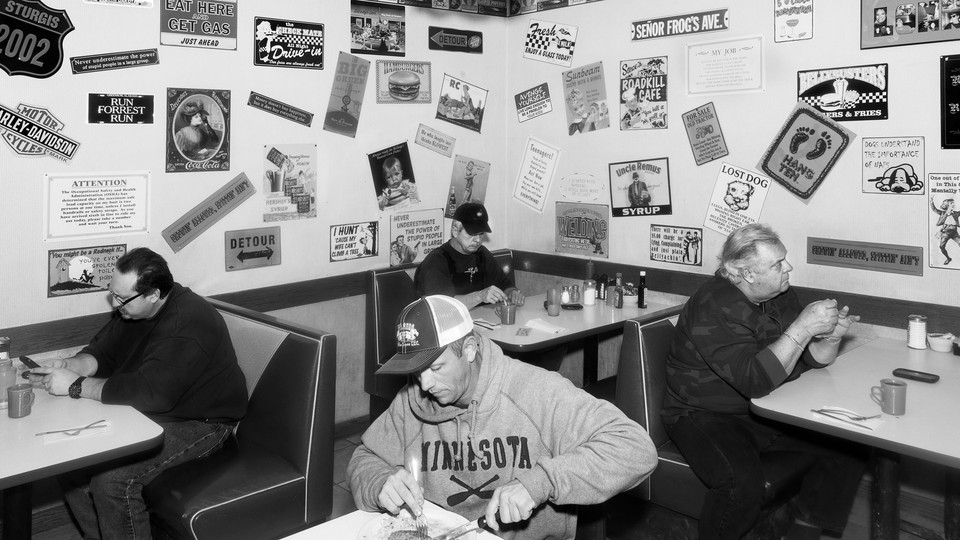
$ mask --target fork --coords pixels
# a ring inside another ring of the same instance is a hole
[[[822,408],[818,410],[820,411],[830,413],[838,414],[842,415],[851,420],[856,421],[863,421],[880,418],[882,414],[878,414],[870,416],[865,416],[857,415],[845,410],[840,409],[826,408]]]
[[[416,529],[419,540],[429,540],[428,528],[422,507],[420,514],[415,517]],[[407,469],[413,476],[418,485],[420,484],[419,467],[419,460],[415,454],[408,458],[405,465]]]
[[[34,435],[39,436],[50,434],[62,433],[68,436],[76,436],[81,432],[88,429],[104,428],[107,425],[97,425],[107,421],[102,419],[91,423],[83,427],[49,431],[37,433]]]

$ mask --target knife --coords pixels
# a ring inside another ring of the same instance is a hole
[[[481,516],[476,520],[469,522],[454,529],[431,539],[432,540],[453,540],[460,537],[469,532],[485,528],[487,523],[485,516]]]
[[[811,409],[811,412],[818,414],[849,424],[869,430],[874,430],[870,426],[858,423],[840,416],[827,413],[820,410],[815,409]]]

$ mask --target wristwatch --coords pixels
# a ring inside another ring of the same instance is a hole
[[[82,384],[86,377],[81,376],[73,382],[69,387],[68,391],[70,398],[77,399],[81,398]]]

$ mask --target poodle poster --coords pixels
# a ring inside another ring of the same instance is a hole
[[[803,199],[810,198],[856,135],[802,102],[798,102],[795,107],[758,164],[758,168],[792,192]]]

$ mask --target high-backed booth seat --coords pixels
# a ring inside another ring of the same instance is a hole
[[[250,395],[248,411],[222,450],[210,456],[175,467],[162,474],[145,488],[144,493],[156,536],[183,539],[267,539],[280,537],[328,519],[332,509],[334,420],[335,402],[336,339],[333,334],[313,330],[273,317],[211,299],[226,321]]]
[[[694,518],[700,514],[707,488],[693,472],[675,445],[669,438],[662,424],[660,413],[666,389],[666,374],[665,363],[675,329],[676,317],[643,324],[633,319],[625,322],[620,360],[617,375],[616,404],[627,416],[641,424],[647,431],[658,451],[658,466],[649,478],[632,490],[630,494]],[[808,455],[795,452],[784,451],[764,454],[762,464],[765,480],[765,510],[772,510],[787,500],[798,491],[803,477],[813,460]]]
[[[365,390],[370,396],[370,420],[377,418],[387,408],[394,397],[406,382],[406,378],[398,376],[376,376],[375,371],[396,353],[396,320],[403,308],[418,298],[412,277],[416,269],[416,265],[405,265],[386,269],[371,270],[368,275],[366,302],[366,345],[364,383]],[[505,273],[512,273],[513,259],[511,250],[495,250],[492,254]]]

